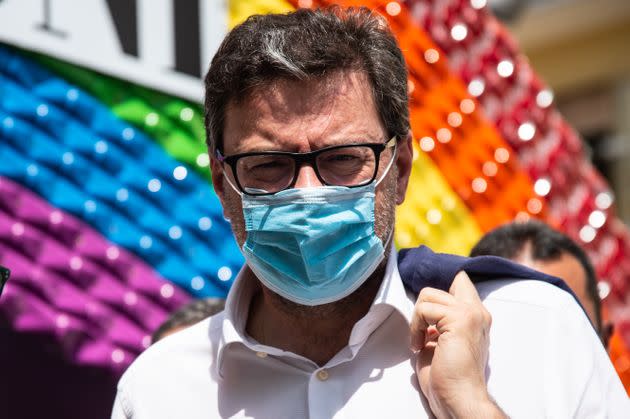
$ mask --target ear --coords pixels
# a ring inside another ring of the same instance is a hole
[[[400,140],[397,147],[397,159],[396,163],[398,171],[397,188],[397,205],[401,205],[404,201],[406,194],[407,188],[412,167],[413,157],[413,148],[412,143],[413,139],[411,131],[408,132],[405,138]]]
[[[225,184],[224,180],[225,174],[223,164],[217,160],[215,156],[210,155],[210,163],[212,174],[211,178],[215,193],[217,194],[224,210],[224,217],[226,217],[225,210],[226,207],[225,202]]]

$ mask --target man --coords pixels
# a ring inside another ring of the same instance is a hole
[[[603,324],[601,309],[601,302],[598,291],[597,280],[593,266],[583,249],[567,236],[538,221],[530,221],[522,223],[509,223],[495,229],[484,235],[471,251],[471,256],[493,255],[506,258],[531,268],[563,279],[576,295],[583,307],[605,346],[606,346],[612,330],[612,324]]]
[[[222,313],[159,342],[144,353],[121,378],[113,418],[228,417],[284,418],[381,417],[408,418],[444,417],[477,418],[524,417],[620,416],[622,389],[585,316],[569,294],[541,282],[522,287],[523,282],[493,281],[479,287],[486,309],[465,272],[458,274],[448,292],[429,288],[422,290],[415,308],[403,289],[392,244],[395,206],[404,201],[412,160],[407,101],[407,77],[403,56],[385,22],[370,11],[334,9],[252,17],[229,33],[215,56],[206,77],[206,125],[214,186],[247,262],[235,280]],[[568,366],[564,351],[577,346],[593,349],[588,358]],[[542,322],[565,333],[561,342],[555,334],[540,336]],[[491,331],[489,311],[494,317]]]
[[[193,325],[209,317],[218,313],[224,309],[225,300],[220,298],[206,298],[192,301],[177,310],[155,330],[152,336],[152,344],[170,335]]]

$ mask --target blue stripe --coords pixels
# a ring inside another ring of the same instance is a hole
[[[188,166],[186,179],[179,181],[172,176],[176,166],[187,166],[175,160],[143,133],[118,118],[106,107],[83,91],[54,76],[28,60],[0,46],[0,173],[34,190],[56,206],[83,219],[113,242],[132,251],[151,264],[166,278],[185,288],[198,297],[225,295],[232,281],[220,281],[218,271],[225,266],[235,275],[243,262],[241,254],[232,236],[230,226],[222,217],[222,209],[213,189]],[[190,280],[199,276],[206,281],[201,289],[194,289]],[[177,240],[168,236],[173,226],[181,228],[181,237]],[[150,192],[148,186],[152,179],[160,182],[159,192]],[[212,227],[206,231],[200,228],[200,219],[209,218]]]

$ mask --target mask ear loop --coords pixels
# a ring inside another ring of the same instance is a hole
[[[397,140],[394,146],[394,151],[391,159],[386,168],[384,172],[377,181],[375,185],[375,188],[383,181],[386,176],[393,165],[394,162],[397,158],[397,149],[398,151],[397,144],[398,144]],[[392,238],[393,240],[394,226],[395,222],[391,228],[383,245],[384,249],[386,249],[391,246]]]
[[[384,172],[383,173],[376,182],[375,187],[377,187],[384,179],[393,165],[393,164],[397,158],[397,152],[398,148],[397,147],[398,141],[396,141],[394,147],[394,149],[392,157],[389,162]]]
[[[233,182],[227,174],[224,168],[223,173],[224,171],[224,177],[227,181],[227,182],[233,189],[238,195],[242,197],[244,195]]]

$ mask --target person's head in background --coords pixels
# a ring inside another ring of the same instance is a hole
[[[177,310],[165,321],[164,321],[152,335],[152,344],[169,335],[193,325],[203,320],[208,317],[218,313],[224,309],[225,300],[218,298],[207,298],[193,301],[183,306]]]
[[[603,325],[601,306],[595,271],[589,259],[583,249],[570,238],[539,221],[508,223],[493,230],[484,235],[471,251],[471,256],[492,255],[506,258],[544,273],[561,278],[574,292],[587,312],[588,316],[598,332],[603,342],[607,346],[612,327],[611,323]]]

